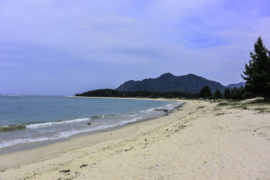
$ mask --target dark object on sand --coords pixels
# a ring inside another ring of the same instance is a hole
[[[68,170],[60,170],[59,172],[65,173],[69,173],[70,171],[70,169],[66,169]]]
[[[156,108],[155,111],[161,111],[168,112],[168,109],[160,108]]]
[[[89,166],[87,165],[89,164],[84,164],[79,167],[81,168]]]
[[[86,124],[90,126],[92,124],[90,122]]]

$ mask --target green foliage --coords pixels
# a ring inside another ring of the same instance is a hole
[[[119,86],[116,90],[121,91],[132,91],[134,92],[139,91],[160,92],[172,92],[179,91],[189,93],[199,93],[201,89],[202,88],[206,85],[208,85],[213,92],[219,89],[222,93],[225,89],[225,87],[221,84],[217,82],[213,81],[211,81],[202,77],[192,74],[185,75],[181,76],[174,76],[173,74],[167,73],[166,73],[157,78],[144,79],[144,80],[139,81],[135,81],[131,80],[126,82]]]
[[[241,100],[252,96],[249,96],[244,87],[236,88],[236,87],[234,88],[226,88],[224,92],[224,98],[227,99]]]
[[[97,90],[89,91],[81,93],[76,94],[75,96],[79,96],[96,97],[139,97],[158,98],[162,98],[160,97],[167,98],[197,98],[198,96],[197,94],[183,93],[179,91],[165,92],[158,92],[140,91],[133,92],[129,91],[119,91],[111,89],[99,89]]]
[[[245,98],[246,97],[245,93],[245,89],[242,87],[240,88],[232,88],[231,91],[231,99],[233,99],[240,100]]]
[[[119,91],[111,89],[100,89],[76,94],[75,96],[99,97],[137,97],[158,98],[189,98],[189,99],[202,97],[200,98],[212,98],[211,89],[207,86],[205,86],[205,87],[201,89],[200,93],[193,94],[189,93],[185,93],[178,91],[160,92],[140,91],[133,92],[131,91]],[[224,98],[227,99],[240,100],[248,97],[244,87],[240,87],[242,88],[233,88],[231,89],[227,88],[224,93]],[[218,89],[214,94],[213,98],[217,99],[221,99],[222,95],[220,91]]]
[[[216,90],[214,94],[214,98],[217,99],[221,99],[222,97],[222,95],[220,91],[218,90]]]
[[[211,92],[211,88],[210,90],[209,86],[204,86],[201,90],[199,94],[200,97],[205,98],[210,98],[212,94]]]
[[[216,82],[208,80],[198,76],[191,74],[183,76],[175,76],[169,73],[167,73],[155,79],[146,79],[142,81],[129,81],[125,83],[115,90],[111,89],[102,89],[84,92],[82,93],[76,94],[76,96],[108,97],[142,97],[157,98],[161,97],[170,98],[196,98],[200,97],[205,98],[211,98],[212,96],[211,89],[215,91],[214,98],[219,99],[223,97],[220,91],[224,91],[224,86]],[[254,52],[250,53],[251,60],[249,60],[249,63],[245,65],[245,69],[243,77],[246,81],[246,86],[238,88],[226,88],[224,92],[224,98],[226,99],[241,100],[256,95],[263,96],[266,101],[270,101],[270,51],[264,47],[261,37],[260,36],[254,46]],[[202,88],[201,87],[200,93],[196,93],[203,84],[208,84]],[[177,87],[180,83],[182,86]]]
[[[231,92],[230,88],[226,88],[224,92],[224,98],[227,99],[231,99]]]
[[[250,56],[251,60],[249,60],[248,64],[245,65],[245,68],[244,75],[242,75],[243,79],[247,80],[246,81],[246,88],[247,92],[257,96],[263,96],[266,101],[270,101],[270,51],[265,47],[261,38],[260,36],[254,46],[254,52],[250,52]]]

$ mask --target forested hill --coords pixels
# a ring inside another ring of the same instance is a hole
[[[228,88],[236,88],[245,87],[245,82],[239,82],[241,83],[231,84],[227,85]]]
[[[192,74],[185,75],[181,76],[176,76],[170,73],[165,73],[157,78],[151,79],[145,79],[140,81],[136,81],[132,80],[126,82],[119,86],[116,90],[119,91],[129,91],[133,92],[138,91],[161,92],[166,92],[179,91],[187,93],[198,93],[205,85],[209,86],[212,92],[216,92],[214,91],[219,90],[222,92],[224,91],[226,87],[219,83],[214,81],[209,80],[205,78]]]

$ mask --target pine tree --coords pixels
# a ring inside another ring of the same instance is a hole
[[[199,94],[200,96],[200,97],[204,98],[208,98],[211,97],[212,93],[211,94],[211,90],[208,86],[204,86],[201,90]]]
[[[221,99],[222,97],[222,95],[220,91],[218,90],[216,90],[214,96],[216,99]]]
[[[270,101],[270,51],[265,47],[261,38],[260,36],[254,46],[254,52],[250,52],[250,56],[251,60],[249,60],[248,64],[245,65],[245,68],[244,75],[242,75],[243,79],[247,80],[246,81],[246,90],[251,93],[257,96],[263,96],[265,100],[266,101]]]
[[[224,92],[224,98],[227,99],[231,99],[231,92],[230,88],[226,88]]]

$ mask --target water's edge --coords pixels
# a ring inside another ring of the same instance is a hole
[[[164,101],[172,102],[163,107],[159,108],[155,108],[155,111],[163,112],[156,116],[151,116],[143,118],[139,120],[131,120],[119,125],[105,128],[103,129],[99,129],[92,131],[83,132],[74,134],[69,135],[71,136],[64,137],[57,139],[51,139],[44,141],[33,142],[27,143],[17,144],[12,146],[6,147],[0,149],[0,155],[4,154],[21,151],[27,150],[39,147],[48,145],[65,141],[76,137],[105,132],[111,131],[126,126],[133,124],[142,122],[159,118],[163,116],[165,116],[171,113],[177,109],[184,105],[184,103],[180,101],[176,100],[165,100],[164,98]],[[148,99],[151,100],[156,100],[160,101],[162,99]],[[167,106],[167,105],[169,105],[171,106]]]

